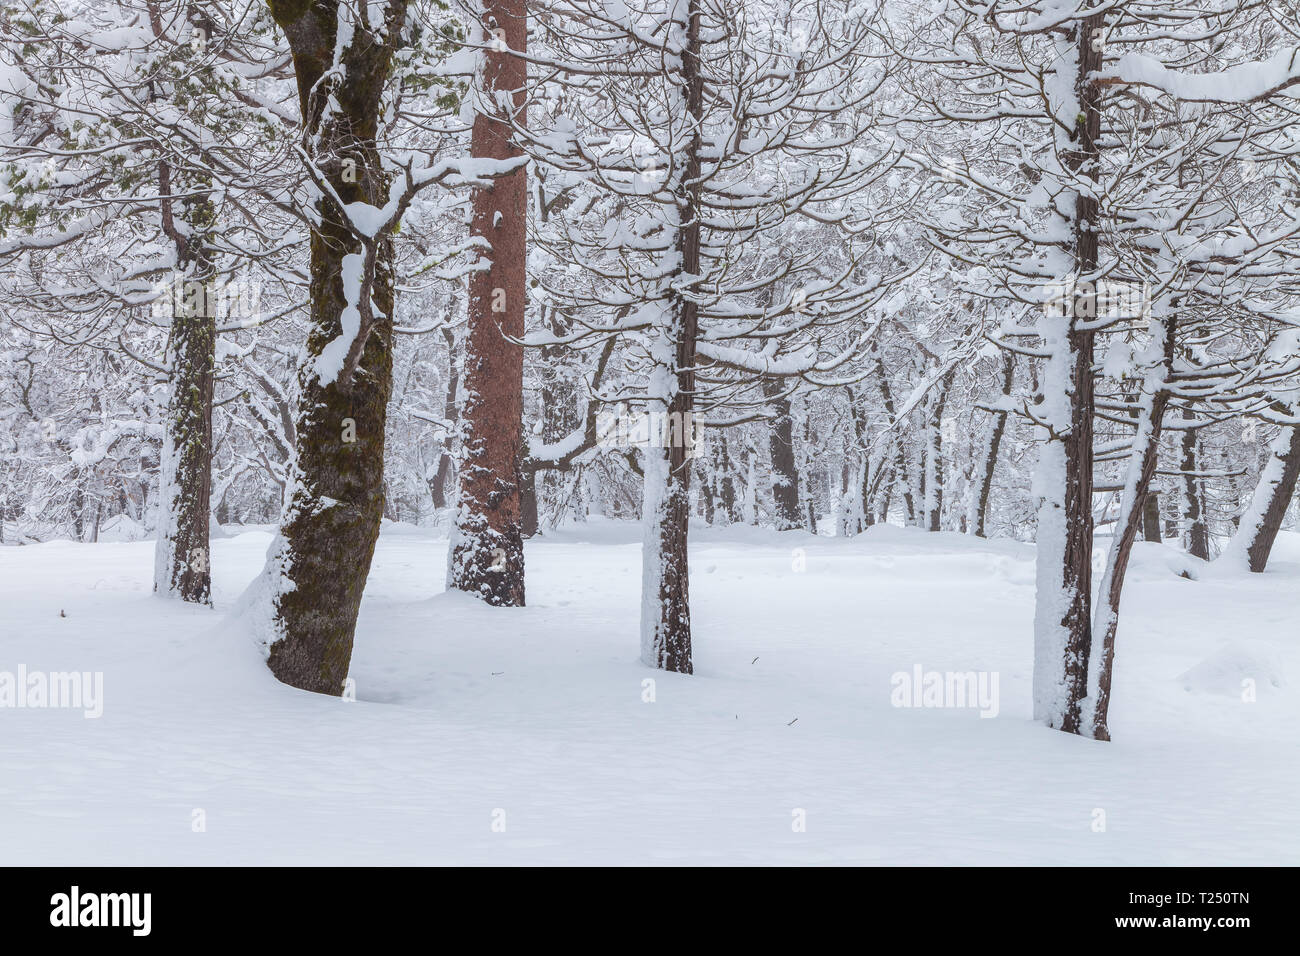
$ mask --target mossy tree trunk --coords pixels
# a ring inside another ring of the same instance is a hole
[[[168,346],[170,392],[160,461],[158,537],[155,550],[155,593],[199,604],[211,605],[209,526],[212,462],[212,436],[217,312],[213,287],[214,265],[207,239],[215,218],[214,204],[206,194],[188,189],[189,196],[174,202],[171,168],[165,163],[158,169],[163,227],[178,251],[175,278],[165,291],[173,315]]]
[[[310,246],[310,324],[304,360],[297,372],[296,449],[277,545],[268,560],[273,614],[269,666],[279,681],[318,693],[341,695],[348,672],[357,617],[383,514],[383,460],[386,411],[391,389],[393,290],[391,234],[373,238],[373,276],[358,280],[360,297],[370,296],[373,323],[357,332],[355,362],[347,361],[335,375],[320,358],[328,345],[344,336],[343,312],[349,308],[344,273],[366,257],[366,246],[331,200],[323,198],[316,204],[320,222],[312,231]],[[382,98],[405,19],[406,0],[388,0],[381,32],[356,21],[356,7],[350,8],[352,39],[335,52],[341,5],[335,0],[269,0],[270,10],[290,42],[304,123],[303,143],[314,165],[343,203],[363,202],[382,207],[388,192],[376,141]]]

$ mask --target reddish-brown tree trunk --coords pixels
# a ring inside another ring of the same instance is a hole
[[[468,327],[463,373],[464,397],[461,412],[461,453],[457,526],[449,558],[448,587],[472,593],[494,606],[524,606],[525,600],[520,456],[521,450],[523,351],[517,340],[523,336],[526,299],[527,172],[522,166],[473,191],[470,233],[491,245],[480,261],[488,268],[472,273],[469,282]],[[484,51],[479,93],[482,101],[471,133],[471,155],[478,159],[509,160],[522,156],[503,117],[488,114],[500,93],[510,93],[516,121],[522,122],[525,99],[526,63],[519,54],[526,49],[526,8],[522,0],[486,0],[481,19],[490,50]]]

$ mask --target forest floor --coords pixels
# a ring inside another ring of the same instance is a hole
[[[386,525],[365,596],[353,660],[355,703],[279,686],[241,625],[225,614],[261,566],[271,533],[238,529],[214,543],[215,611],[162,600],[151,595],[153,543],[47,544],[0,549],[0,673],[103,672],[102,716],[88,720],[79,709],[0,709],[0,864],[674,864],[772,863],[995,864],[1295,864],[1300,861],[1300,703],[1293,681],[1300,672],[1300,534],[1283,534],[1268,573],[1252,576],[1201,564],[1164,545],[1138,544],[1119,633],[1110,743],[1094,743],[1031,722],[1033,546],[881,526],[852,540],[742,528],[693,530],[691,565],[696,674],[657,673],[638,664],[639,528],[597,520],[528,542],[528,608],[499,610],[442,590],[447,542],[410,526]],[[996,717],[971,707],[898,707],[893,675],[917,669],[997,675]],[[1255,680],[1257,700],[1242,701],[1245,680]]]

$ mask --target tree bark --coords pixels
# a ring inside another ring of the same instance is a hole
[[[523,349],[516,341],[523,336],[526,294],[527,170],[522,167],[473,190],[470,234],[491,244],[485,270],[473,272],[469,280],[468,328],[464,366],[464,399],[461,411],[461,456],[456,527],[449,553],[447,586],[473,594],[492,606],[524,606],[525,592],[521,487]],[[504,41],[505,50],[484,50],[479,105],[471,135],[471,156],[482,159],[509,160],[523,155],[514,142],[509,125],[497,113],[501,99],[510,98],[515,120],[522,123],[526,92],[526,6],[523,0],[488,0],[483,4],[482,25],[486,38]]]
[[[931,415],[928,425],[929,438],[926,469],[929,480],[929,488],[927,492],[928,513],[927,518],[927,531],[936,532],[941,530],[944,484],[943,438],[942,417],[955,372],[954,368],[945,375],[939,387],[939,392],[931,406]]]
[[[670,287],[670,321],[653,346],[658,364],[663,369],[661,393],[653,397],[668,416],[667,438],[662,442],[650,441],[645,455],[643,574],[641,622],[641,655],[643,663],[663,670],[693,673],[688,568],[689,487],[692,465],[689,455],[694,421],[696,348],[698,332],[698,305],[679,277],[700,275],[701,254],[701,161],[703,125],[703,81],[700,62],[700,8],[697,0],[687,0],[684,28],[685,42],[679,57],[683,114],[691,127],[683,150],[673,163],[680,170],[673,185],[675,243],[678,266]]]
[[[1039,509],[1035,632],[1034,717],[1062,731],[1078,734],[1082,729],[1081,704],[1086,694],[1091,638],[1091,583],[1094,381],[1094,334],[1080,318],[1095,314],[1095,290],[1075,290],[1060,319],[1049,323],[1048,345],[1052,352],[1044,370],[1043,390],[1051,409],[1065,407],[1064,416],[1056,412],[1041,451],[1038,486],[1045,490]],[[1057,66],[1057,71],[1073,69],[1074,76],[1061,77],[1073,84],[1078,114],[1069,118],[1065,164],[1074,175],[1095,180],[1101,120],[1098,91],[1092,75],[1102,67],[1101,43],[1093,42],[1103,35],[1104,15],[1097,14],[1076,22],[1069,30],[1074,56]],[[1064,250],[1073,258],[1073,275],[1091,281],[1099,260],[1098,230],[1099,204],[1091,190],[1073,190],[1069,226],[1072,235]]]
[[[443,405],[443,417],[449,430],[454,429],[459,419],[457,402],[459,383],[459,366],[457,360],[455,334],[450,328],[442,328],[442,335],[448,350],[448,376]],[[443,440],[435,473],[430,485],[431,498],[435,509],[440,510],[448,506],[447,491],[454,464],[450,448],[453,442],[452,432],[448,431]]]
[[[771,488],[773,499],[776,531],[794,530],[803,526],[799,497],[800,482],[794,446],[795,436],[791,400],[783,392],[782,382],[774,379],[764,379],[762,385],[764,395],[776,411],[769,433],[769,445],[772,479]]]
[[[267,561],[273,621],[268,664],[281,682],[318,693],[341,695],[347,678],[357,617],[383,514],[384,431],[392,376],[391,336],[394,301],[391,236],[376,237],[374,280],[359,292],[371,298],[375,323],[357,346],[355,371],[345,368],[331,379],[316,362],[326,346],[344,335],[343,313],[349,307],[343,278],[345,266],[364,257],[364,247],[332,202],[322,197],[317,206],[321,224],[312,230],[310,245],[310,325],[304,359],[297,372],[296,449],[278,538]],[[381,100],[405,19],[405,0],[388,0],[381,37],[369,32],[365,24],[354,24],[356,36],[339,50],[339,70],[326,75],[335,59],[339,4],[330,0],[270,0],[270,9],[291,46],[305,129],[303,139],[313,160],[344,203],[363,202],[382,208],[389,194],[376,143]]]
[[[212,200],[204,196],[181,199],[179,217],[174,207],[170,168],[163,163],[159,177],[164,231],[172,238],[177,250],[176,280],[168,290],[174,314],[169,337],[170,387],[159,473],[159,511],[154,590],[161,595],[210,606],[211,602],[210,547],[210,505],[212,462],[212,420],[215,376],[216,318],[213,283],[214,266],[206,240],[216,215]]]
[[[912,525],[915,520],[915,499],[912,489],[912,481],[908,460],[901,433],[896,426],[894,434],[893,444],[895,453],[886,504],[881,520],[887,523],[888,511],[888,498],[892,496],[892,488],[896,482],[902,489],[905,507],[905,524]],[[891,386],[878,349],[873,342],[871,351],[875,362],[876,378],[881,392],[882,402],[891,425],[896,425],[896,415]]]
[[[1190,554],[1203,560],[1209,560],[1209,540],[1208,527],[1204,519],[1201,484],[1196,475],[1199,468],[1198,443],[1198,430],[1189,428],[1183,432],[1182,440],[1183,502],[1183,519],[1186,548]],[[1193,411],[1184,408],[1183,415],[1184,421],[1194,418]]]
[[[1094,622],[1090,661],[1095,673],[1090,673],[1088,698],[1092,710],[1084,716],[1082,731],[1099,740],[1109,740],[1108,707],[1111,694],[1114,648],[1122,592],[1133,545],[1140,527],[1149,520],[1146,506],[1150,496],[1150,485],[1158,463],[1164,416],[1169,397],[1167,384],[1172,373],[1177,325],[1175,316],[1169,315],[1157,324],[1152,323],[1153,332],[1163,337],[1161,361],[1149,374],[1129,459],[1129,467],[1116,528],[1098,595],[1105,602]]]
[[[973,523],[973,532],[975,536],[986,537],[988,506],[996,470],[997,459],[1009,415],[1009,411],[1001,410],[994,413],[994,419],[984,457],[984,463],[979,475],[979,484],[974,496],[976,503],[975,517]],[[1014,382],[1015,361],[1014,352],[1003,352],[1003,368],[1002,395],[1004,399],[1009,399],[1012,393]]]
[[[1162,539],[1160,528],[1160,522],[1161,518],[1159,493],[1149,489],[1144,496],[1144,503],[1142,519],[1142,528],[1144,540],[1154,543],[1160,543]]]
[[[1300,425],[1283,426],[1270,445],[1267,458],[1250,505],[1241,520],[1237,531],[1225,552],[1225,557],[1245,564],[1249,571],[1259,574],[1265,570],[1274,543],[1296,489],[1297,479],[1300,475]]]

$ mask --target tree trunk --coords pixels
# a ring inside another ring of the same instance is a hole
[[[1081,732],[1100,740],[1109,740],[1108,708],[1111,691],[1115,641],[1122,591],[1132,550],[1139,528],[1150,519],[1146,509],[1151,481],[1157,467],[1164,416],[1169,396],[1167,388],[1175,352],[1176,318],[1171,315],[1152,323],[1153,346],[1161,348],[1161,360],[1148,376],[1130,454],[1128,471],[1116,528],[1098,595],[1104,602],[1093,625],[1088,695],[1092,710],[1084,716]]]
[[[881,501],[878,517],[878,522],[882,524],[888,524],[894,492],[897,482],[897,472],[895,466],[890,466],[887,478],[882,482]]]
[[[539,520],[537,486],[537,472],[535,468],[521,468],[520,507],[520,526],[522,538],[530,538],[537,534],[539,529]]]
[[[1094,382],[1092,373],[1095,333],[1083,327],[1085,316],[1095,315],[1095,290],[1072,290],[1061,316],[1044,319],[1046,344],[1051,356],[1045,362],[1042,385],[1051,429],[1042,447],[1036,484],[1043,496],[1039,506],[1034,659],[1034,716],[1048,725],[1072,733],[1081,733],[1081,703],[1086,694],[1091,637],[1091,582]],[[1076,103],[1055,102],[1052,108],[1069,110],[1070,116],[1061,117],[1070,133],[1058,133],[1067,168],[1076,176],[1094,178],[1097,166],[1100,117],[1097,88],[1090,75],[1102,68],[1101,44],[1093,41],[1103,35],[1104,16],[1098,14],[1076,22],[1068,32],[1073,54],[1057,62],[1058,80],[1072,85]],[[1091,191],[1075,190],[1066,198],[1071,236],[1064,250],[1073,260],[1072,274],[1091,282],[1098,263],[1098,202]]]
[[[912,525],[915,519],[915,500],[912,490],[912,483],[908,460],[901,433],[896,426],[896,413],[890,383],[877,347],[873,343],[871,352],[875,362],[876,378],[881,392],[882,402],[891,425],[895,427],[893,443],[895,452],[890,482],[886,495],[886,505],[880,521],[887,522],[889,502],[895,482],[902,488],[905,507],[905,524]]]
[[[685,43],[680,55],[682,114],[690,124],[689,138],[672,165],[676,170],[671,211],[678,265],[669,287],[670,303],[668,327],[659,329],[651,348],[659,370],[658,393],[649,409],[668,413],[665,441],[649,441],[645,456],[643,574],[641,621],[641,655],[643,663],[663,670],[693,673],[688,568],[689,489],[694,415],[698,304],[681,281],[681,276],[699,276],[701,258],[701,163],[703,115],[703,83],[700,68],[700,9],[697,0],[687,0],[683,30]]]
[[[978,485],[974,497],[976,504],[975,518],[973,522],[974,534],[980,537],[986,537],[988,504],[995,475],[998,455],[1009,415],[1007,411],[994,412],[994,419],[985,452],[983,466],[979,474]],[[1013,391],[1015,364],[1014,352],[1003,352],[1003,381],[1002,394],[1004,398],[1009,398]]]
[[[955,373],[955,369],[949,371],[944,377],[939,387],[939,392],[931,406],[931,416],[928,424],[929,442],[927,452],[927,471],[929,486],[927,493],[927,530],[931,532],[941,531],[944,483],[943,435],[942,420],[947,398]]]
[[[267,636],[270,669],[283,683],[324,694],[341,695],[348,672],[357,617],[383,514],[384,432],[392,375],[392,318],[394,306],[391,235],[376,237],[373,281],[352,294],[371,297],[375,322],[361,342],[357,331],[348,350],[357,349],[355,369],[317,362],[328,345],[344,338],[344,311],[351,309],[343,273],[357,274],[366,250],[330,200],[318,200],[319,226],[312,230],[310,246],[310,325],[304,359],[297,372],[296,449],[278,538],[270,554],[265,574],[272,608],[272,633]],[[405,0],[390,0],[385,10],[382,39],[356,24],[356,37],[337,51],[344,83],[324,75],[336,56],[337,4],[321,0],[304,3],[270,0],[270,8],[291,46],[305,128],[304,139],[315,162],[344,203],[363,202],[382,208],[389,191],[375,140],[382,96],[405,19]]]
[[[869,432],[866,410],[852,386],[845,388],[848,398],[850,415],[853,426],[854,446],[853,450],[857,459],[857,468],[853,469],[847,459],[845,463],[846,473],[845,496],[851,496],[845,531],[848,534],[859,534],[872,524],[872,515],[869,503],[871,484],[871,464],[869,454]],[[856,481],[851,480],[856,474]]]
[[[442,333],[448,352],[448,376],[443,408],[443,417],[449,430],[455,428],[458,418],[457,396],[459,385],[459,367],[456,355],[455,331],[444,327]],[[431,497],[435,509],[440,510],[448,506],[447,492],[454,464],[452,455],[449,449],[453,441],[453,432],[449,431],[444,437],[434,477],[430,484]]]
[[[1268,455],[1250,505],[1241,519],[1237,532],[1225,550],[1224,557],[1244,565],[1252,572],[1259,573],[1265,570],[1274,543],[1295,492],[1300,469],[1300,425],[1283,426],[1270,444]]]
[[[794,427],[791,402],[788,396],[782,396],[783,386],[779,380],[764,379],[762,385],[764,395],[776,410],[776,417],[772,420],[769,437],[775,522],[776,529],[781,531],[797,529],[803,526],[799,498],[800,483],[794,445]]]
[[[737,491],[733,465],[725,433],[719,435],[714,445],[718,451],[715,457],[716,490],[722,515],[722,523],[731,524],[739,520],[737,504]]]
[[[158,519],[154,589],[157,594],[199,604],[211,605],[209,524],[212,462],[212,420],[215,376],[216,314],[213,285],[213,262],[205,241],[216,214],[211,199],[193,197],[180,200],[179,217],[174,207],[169,166],[162,164],[159,177],[164,229],[173,240],[177,251],[176,281],[168,289],[173,309],[168,351],[170,362],[169,395],[159,473]]]
[[[800,497],[803,504],[804,521],[803,526],[805,531],[813,534],[817,533],[818,508],[814,484],[816,476],[809,452],[816,444],[816,437],[807,414],[806,404],[800,403],[799,414],[802,426],[802,440],[797,447],[797,468],[802,480]]]
[[[463,372],[465,394],[461,411],[461,456],[456,526],[449,552],[447,586],[474,594],[493,606],[524,606],[525,591],[521,486],[523,350],[516,341],[523,336],[526,294],[527,171],[522,167],[472,191],[471,235],[489,242],[488,269],[472,273],[469,280],[468,328]],[[508,125],[499,118],[500,102],[510,96],[515,119],[522,122],[526,93],[527,68],[521,55],[526,48],[526,9],[523,0],[488,0],[483,6],[482,23],[485,36],[502,40],[509,51],[484,50],[478,108],[471,135],[471,155],[478,159],[507,160],[521,156]]]
[[[1160,543],[1162,539],[1160,528],[1161,515],[1159,493],[1153,490],[1148,490],[1144,497],[1144,502],[1142,518],[1142,529],[1144,538],[1147,542]]]
[[[1199,457],[1197,453],[1198,430],[1189,428],[1183,432],[1182,443],[1183,456],[1181,466],[1183,473],[1183,519],[1185,544],[1190,554],[1203,560],[1209,560],[1209,540],[1208,527],[1204,518],[1201,483],[1196,474],[1199,468]],[[1185,421],[1194,418],[1193,411],[1184,408],[1183,417]]]

